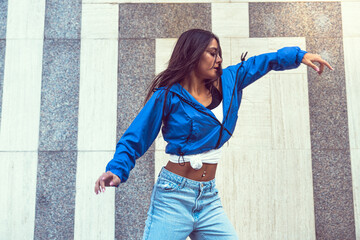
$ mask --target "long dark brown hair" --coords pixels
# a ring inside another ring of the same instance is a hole
[[[166,87],[168,91],[173,84],[180,82],[190,75],[190,74],[197,66],[202,55],[213,38],[217,41],[219,47],[218,51],[220,58],[222,56],[219,39],[216,35],[209,31],[204,30],[200,29],[191,29],[181,34],[175,46],[170,59],[167,69],[162,72],[155,77],[149,85],[147,95],[144,102],[145,104],[151,96],[155,88],[162,87]],[[219,77],[216,79],[210,79],[206,80],[205,85],[210,91],[213,86],[213,83],[218,80],[222,72],[221,65],[220,65],[217,72]],[[214,66],[216,62],[217,58],[215,57]]]

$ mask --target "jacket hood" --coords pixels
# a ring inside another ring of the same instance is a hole
[[[228,111],[229,111],[232,94],[233,91],[235,86],[235,82],[234,81],[230,81],[223,75],[227,72],[226,70],[228,69],[224,69],[223,74],[220,79],[221,87],[222,85],[223,105],[223,112],[225,117]],[[212,112],[204,106],[197,101],[189,92],[178,83],[175,83],[169,90],[169,92],[171,92],[175,94],[187,102],[191,102],[193,106],[194,107],[199,110],[206,111],[211,114]],[[155,90],[165,90],[168,88],[164,87],[158,87],[160,88],[155,88]],[[225,118],[224,116],[224,120],[225,122]]]

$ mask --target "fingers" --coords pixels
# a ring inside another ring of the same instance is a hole
[[[95,189],[94,187],[95,194],[98,194],[100,191],[100,177],[95,183]]]
[[[102,187],[102,183],[100,182],[104,181],[102,179],[104,174],[102,174],[95,183],[95,189],[94,189],[96,194],[98,194],[105,191],[105,187]]]
[[[98,194],[102,192],[105,192],[105,183],[109,177],[109,174],[105,173],[103,173],[98,179],[95,183],[95,193]]]
[[[323,72],[324,68],[325,65],[321,63],[320,64],[320,70],[317,72],[320,74]]]
[[[116,175],[114,173],[113,175],[113,179],[110,183],[110,186],[118,186],[121,182],[120,178]]]
[[[303,60],[302,62],[312,68],[316,71],[317,71],[319,75],[324,71],[324,67],[326,66],[327,67],[331,70],[334,70],[327,61],[323,60],[320,56],[316,54],[306,53],[304,56]],[[314,63],[316,62],[320,64],[320,67],[317,67]]]
[[[107,172],[102,174],[95,183],[95,188],[94,190],[96,194],[98,194],[102,192],[105,192],[106,186],[117,186],[119,185],[121,181],[119,177],[111,172],[109,171]]]
[[[315,70],[317,72],[321,71],[320,70],[316,65],[311,62],[313,61],[307,60],[309,61],[305,61],[304,63]]]
[[[329,68],[330,70],[334,70],[328,62],[322,59],[320,60],[322,60],[322,64],[323,64]]]

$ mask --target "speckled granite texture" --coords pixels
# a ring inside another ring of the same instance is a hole
[[[321,2],[305,2],[301,3],[297,2],[285,3],[265,3],[249,3],[249,11],[250,37],[315,37],[319,38],[334,37],[342,37],[341,14],[341,4],[338,2],[331,3]]]
[[[5,39],[6,35],[7,16],[8,2],[7,0],[6,0],[0,0],[0,39]]]
[[[191,28],[201,28],[211,30],[211,4],[202,4],[193,3],[189,4],[119,4],[119,40],[118,85],[118,113],[117,140],[120,138],[142,107],[147,86],[155,75],[155,38],[177,38],[183,32]],[[137,160],[136,167],[131,173],[127,183],[119,187],[116,193],[116,215],[115,220],[116,224],[115,233],[116,239],[123,239],[134,240],[141,239],[142,236],[154,181],[154,145],[152,145],[144,156]]]
[[[4,67],[5,55],[5,51],[6,41],[0,39],[0,123],[1,125],[2,107],[2,98],[3,92],[4,74]]]
[[[117,113],[118,115],[117,122],[119,123],[117,126],[117,141],[129,126],[143,105],[144,97],[147,87],[154,76],[155,68],[155,39],[119,39],[118,82],[118,109]]]
[[[186,30],[192,28],[201,28],[211,30],[211,5],[209,4],[189,3],[191,4],[119,4],[119,38],[174,38],[179,37],[180,34]]]
[[[141,239],[145,225],[145,222],[150,202],[151,194],[154,182],[154,151],[149,149],[141,158],[137,160],[135,168],[132,171],[126,184],[120,185],[116,192],[116,196],[115,200],[116,204],[115,226],[115,238],[119,240],[125,239],[130,240],[136,240]]]
[[[81,31],[81,12],[82,0],[47,0],[46,5],[45,26],[44,33],[45,39],[80,39]]]
[[[249,3],[250,38],[289,37],[305,37],[308,51],[320,54],[335,67],[335,72],[325,71],[321,78],[314,72],[308,71],[312,159],[316,236],[318,240],[332,239],[351,240],[355,239],[355,230],[347,110],[341,14],[341,2],[312,2],[269,2]],[[76,185],[78,119],[82,0],[46,0],[42,74],[39,141],[35,215],[34,239],[74,239]],[[117,130],[117,140],[121,137],[142,106],[147,85],[154,77],[155,69],[155,38],[177,38],[184,31],[191,28],[200,28],[212,30],[211,3],[112,3],[119,7],[119,35]],[[126,184],[120,185],[115,194],[115,239],[138,240],[142,236],[154,181],[154,144],[145,155],[139,159]],[[6,38],[8,12],[8,0],[0,0],[0,113],[2,108]]]
[[[143,104],[146,87],[154,76],[155,68],[155,39],[119,39],[118,86],[117,141],[129,126],[140,110]],[[143,233],[147,210],[149,206],[152,187],[154,183],[154,146],[152,145],[146,154],[137,160],[135,168],[131,171],[130,176],[127,182],[119,187],[116,192],[116,205],[115,225],[116,223],[115,233],[116,239],[140,239]]]
[[[335,71],[326,71],[320,78],[314,71],[308,71],[309,100],[311,133],[311,141],[313,168],[314,198],[316,233],[316,239],[355,239],[355,229],[351,169],[347,111],[344,60],[342,35],[341,2],[327,2],[299,3],[249,3],[250,21],[250,37],[306,37],[307,51],[319,54],[333,66]]]
[[[352,200],[353,196],[352,192],[349,188],[352,184],[351,172],[350,151],[348,150],[312,150],[313,170],[314,199],[316,228],[316,237],[321,240],[334,239],[347,239],[355,240],[354,219],[354,215],[352,211],[353,204]]]
[[[0,0],[0,125],[1,123],[2,103],[3,88],[4,76],[4,68],[5,54],[6,40],[5,42],[6,34],[7,15],[7,11],[8,1],[6,0]]]
[[[39,150],[46,151],[77,150],[77,134],[79,90],[80,66],[80,40],[45,40],[44,45],[43,70],[40,123],[39,144]]]
[[[46,240],[51,239],[74,239],[75,187],[77,152],[38,152],[38,168],[36,200],[35,225],[34,239],[42,239]]]
[[[315,52],[329,59],[329,60],[336,71],[327,71],[319,77],[317,73],[313,71],[308,71],[308,77],[310,113],[310,117],[312,145],[312,150],[350,150],[349,140],[346,95],[345,76],[342,38],[306,38],[307,51],[311,52]]]
[[[76,182],[77,148],[78,116],[80,68],[80,44],[81,22],[81,0],[47,0],[46,5],[43,55],[41,101],[40,112],[39,149],[37,179],[35,225],[34,239],[73,239],[74,235]]]

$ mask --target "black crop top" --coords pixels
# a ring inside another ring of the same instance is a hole
[[[212,87],[211,93],[212,97],[212,101],[209,106],[206,107],[211,110],[215,108],[220,104],[222,100],[222,96],[220,92],[216,87]]]

